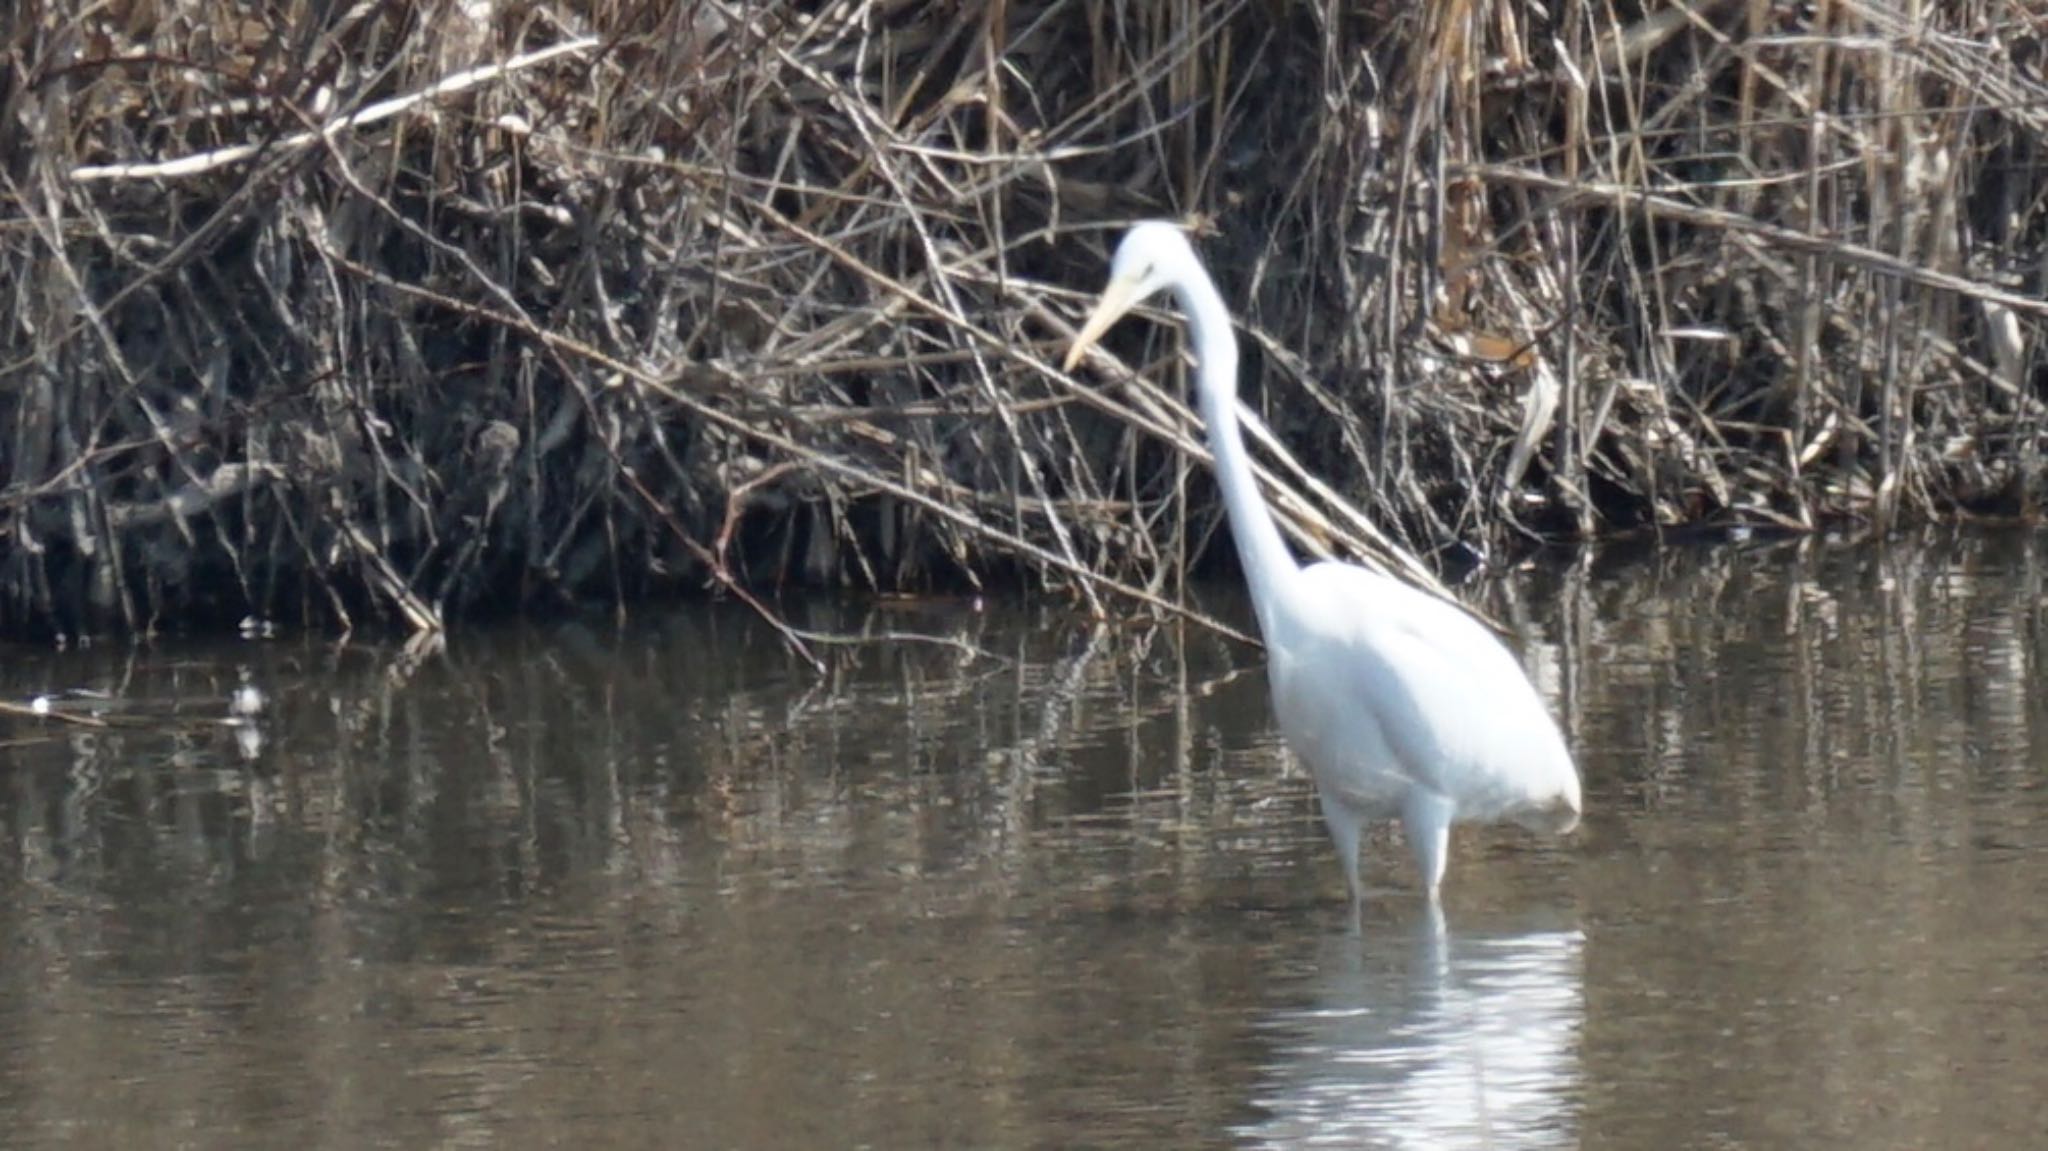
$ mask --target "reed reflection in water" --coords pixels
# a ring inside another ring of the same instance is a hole
[[[1374,896],[1355,935],[1307,781],[1289,770],[1272,731],[1258,655],[1201,635],[1095,628],[1060,612],[797,604],[797,623],[817,629],[921,631],[946,641],[835,648],[820,679],[738,608],[643,616],[621,634],[588,622],[459,639],[444,659],[301,642],[8,653],[0,698],[93,688],[115,727],[8,720],[0,777],[0,1122],[8,1146],[1070,1145],[1667,1146],[2022,1146],[2048,1125],[2036,1086],[2048,1043],[2031,1023],[2048,997],[2048,844],[2041,562],[2032,538],[1932,538],[1883,548],[1802,544],[1580,556],[1488,587],[1486,607],[1517,625],[1532,674],[1563,720],[1587,779],[1587,824],[1561,844],[1502,829],[1461,830],[1439,937],[1390,834],[1366,848]],[[252,726],[222,722],[245,673],[271,701]]]

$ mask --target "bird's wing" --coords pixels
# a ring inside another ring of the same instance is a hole
[[[1403,773],[1458,802],[1461,809],[1478,816],[1548,799],[1565,786],[1564,775],[1576,776],[1558,728],[1513,653],[1491,631],[1462,609],[1389,578],[1351,565],[1326,563],[1304,569],[1320,609],[1327,648],[1359,707],[1371,710]]]

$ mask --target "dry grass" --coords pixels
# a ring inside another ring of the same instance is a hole
[[[1,17],[0,432],[0,632],[139,630],[247,615],[345,626],[367,614],[432,634],[453,613],[547,607],[707,583],[744,596],[792,582],[897,590],[1030,580],[1098,610],[1176,610],[1188,565],[1227,552],[1169,337],[1128,325],[1113,343],[1143,374],[1109,384],[1063,376],[1052,364],[1124,221],[1154,214],[1189,219],[1245,323],[1247,404],[1266,418],[1270,493],[1300,547],[1373,558],[1425,582],[1447,547],[1496,556],[1532,540],[1741,520],[1789,527],[2034,508],[2042,486],[2043,15],[2016,4],[1552,4],[1553,23],[1508,0],[1359,5],[1334,0],[606,5],[64,0]]]

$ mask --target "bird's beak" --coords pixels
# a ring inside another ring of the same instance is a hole
[[[1071,345],[1062,365],[1062,371],[1072,371],[1089,348],[1095,344],[1105,332],[1134,307],[1139,300],[1138,281],[1130,278],[1118,278],[1110,282]]]

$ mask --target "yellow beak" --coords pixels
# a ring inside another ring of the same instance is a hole
[[[1071,372],[1087,350],[1097,342],[1105,332],[1132,309],[1139,301],[1137,293],[1138,283],[1134,278],[1112,279],[1105,289],[1071,345],[1062,365],[1062,370]]]

